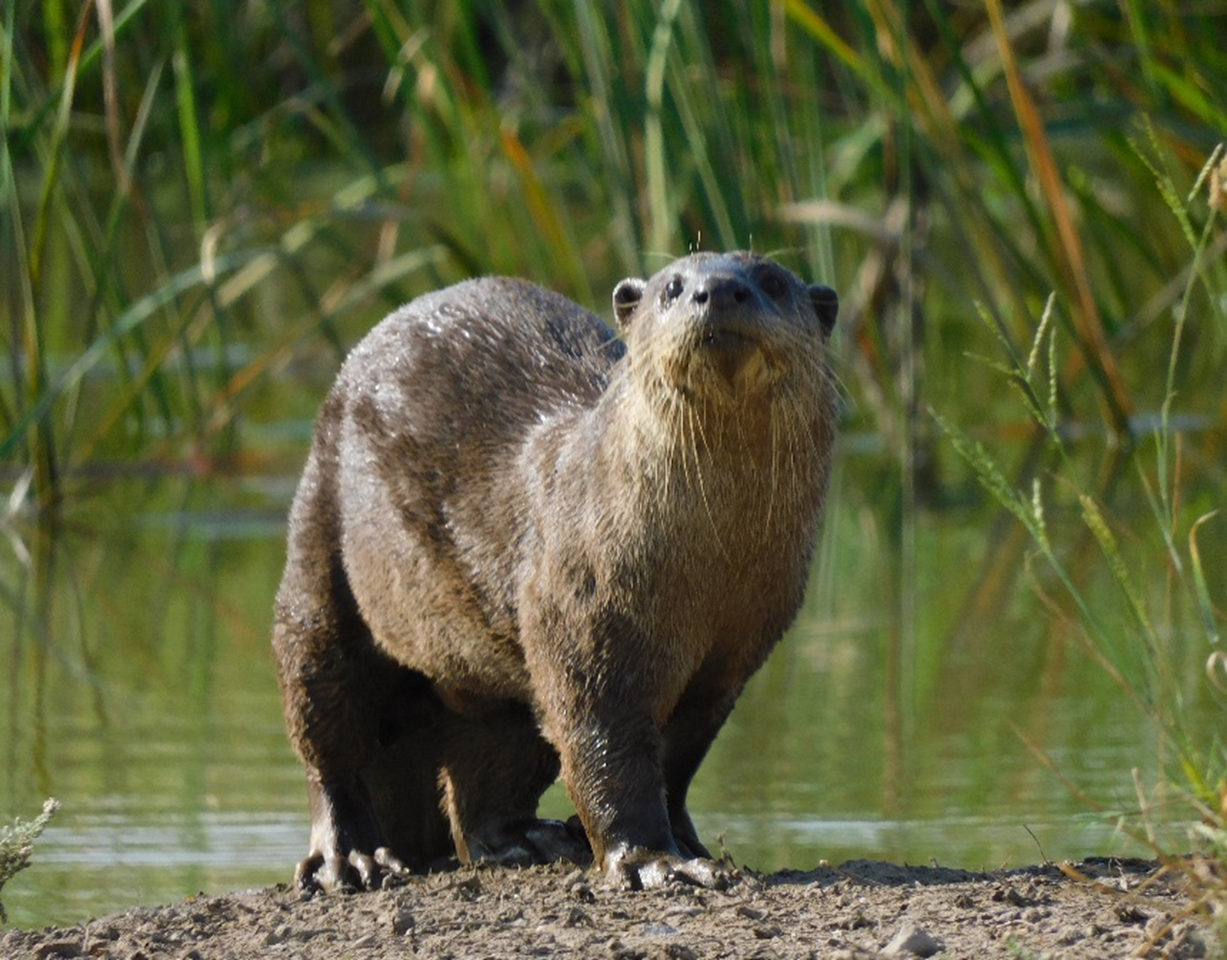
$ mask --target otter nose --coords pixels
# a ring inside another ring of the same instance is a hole
[[[713,310],[718,310],[736,305],[743,305],[751,299],[751,291],[748,285],[736,277],[719,276],[703,277],[692,292],[692,299],[695,304]]]

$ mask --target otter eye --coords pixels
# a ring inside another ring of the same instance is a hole
[[[665,292],[668,299],[672,300],[681,295],[684,286],[682,280],[678,277],[673,277],[667,284],[665,288]]]
[[[786,285],[782,277],[774,271],[768,271],[759,278],[759,285],[765,295],[774,300],[780,299],[786,291]]]

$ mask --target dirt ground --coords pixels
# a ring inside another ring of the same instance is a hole
[[[871,860],[763,876],[746,873],[725,892],[678,885],[647,892],[617,891],[589,872],[561,866],[522,869],[478,867],[414,878],[397,887],[376,892],[302,899],[284,886],[198,898],[167,906],[135,909],[70,928],[0,932],[1,957],[433,957],[579,956],[617,958],[820,957],[864,958],[884,956],[1015,957],[1036,958],[1219,957],[1223,949],[1206,917],[1192,914],[1183,874],[1161,870],[1154,862],[1105,859],[982,873],[935,867],[902,867]]]

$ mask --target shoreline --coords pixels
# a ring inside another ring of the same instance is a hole
[[[746,871],[726,892],[679,884],[639,893],[614,889],[590,872],[565,864],[519,869],[480,865],[412,878],[392,888],[373,892],[304,898],[284,885],[192,898],[166,906],[137,908],[70,927],[0,931],[0,956],[58,957],[379,956],[607,956],[612,958],[780,956],[865,957],[890,956],[1205,957],[1222,948],[1207,917],[1193,913],[1194,896],[1183,873],[1149,860],[1097,857],[1075,862],[980,872],[934,866],[904,866],[869,860],[761,875]]]

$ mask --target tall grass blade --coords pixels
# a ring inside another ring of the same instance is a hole
[[[1221,615],[1217,616],[1208,586],[1200,551],[1197,540],[1198,533],[1201,526],[1219,514],[1217,510],[1201,516],[1194,522],[1189,531],[1188,537],[1190,564],[1198,610],[1205,633],[1211,645],[1217,647],[1221,645],[1218,623]]]
[[[52,206],[58,186],[64,146],[68,130],[77,75],[91,4],[86,2],[80,13],[63,80],[59,105],[45,150],[48,158],[43,179],[30,242],[27,248],[25,314],[23,344],[26,361],[26,405],[36,409],[47,392],[48,376],[43,348],[42,328],[37,315],[37,301],[42,285],[48,234],[51,228]],[[35,430],[28,434],[29,459],[34,468],[33,493],[39,504],[50,505],[58,498],[58,476],[54,429],[50,416],[40,416],[35,423]]]
[[[666,64],[676,21],[681,5],[681,0],[664,0],[658,12],[648,61],[645,81],[647,106],[645,121],[645,146],[646,175],[651,217],[648,228],[650,250],[663,251],[672,249],[676,208],[671,198],[676,195],[668,182],[665,140],[663,132],[663,107]]]
[[[14,455],[19,446],[27,442],[31,428],[44,421],[59,398],[78,384],[85,375],[96,366],[119,339],[135,331],[157,314],[160,309],[188,290],[199,287],[207,282],[202,267],[195,266],[181,272],[161,287],[143,297],[118,316],[112,326],[90,345],[51,386],[44,390],[36,402],[21,417],[7,436],[0,441],[0,460]],[[253,255],[246,251],[219,257],[213,269],[220,274],[234,269],[250,260]]]
[[[1104,398],[1110,410],[1112,425],[1119,437],[1127,437],[1130,432],[1128,417],[1131,406],[1113,354],[1109,347],[1097,304],[1090,288],[1085,254],[1064,191],[1057,165],[1040,116],[1022,80],[1010,41],[1006,34],[1000,0],[987,0],[986,4],[1008,85],[1010,97],[1024,137],[1029,159],[1055,223],[1063,252],[1062,271],[1071,290],[1075,292],[1078,305],[1078,332],[1084,358],[1101,382]]]
[[[200,114],[193,65],[194,55],[189,43],[186,22],[178,18],[172,62],[175,84],[177,112],[182,149],[181,153],[193,222],[201,228],[210,219],[210,209]]]
[[[9,133],[12,126],[14,71],[13,51],[15,40],[15,4],[6,6],[3,33],[0,50],[0,194],[7,216],[0,224],[0,242],[8,240],[7,234],[11,231],[12,253],[19,264],[28,263],[28,250],[26,245],[20,200],[18,193]],[[34,313],[33,294],[28,270],[18,268],[15,279],[16,295],[10,286],[10,322],[9,343],[15,345],[22,342],[24,333],[23,321]],[[24,368],[19,350],[11,349],[9,353],[10,374],[14,388],[11,404],[0,389],[0,416],[6,429],[10,428],[25,399]]]

